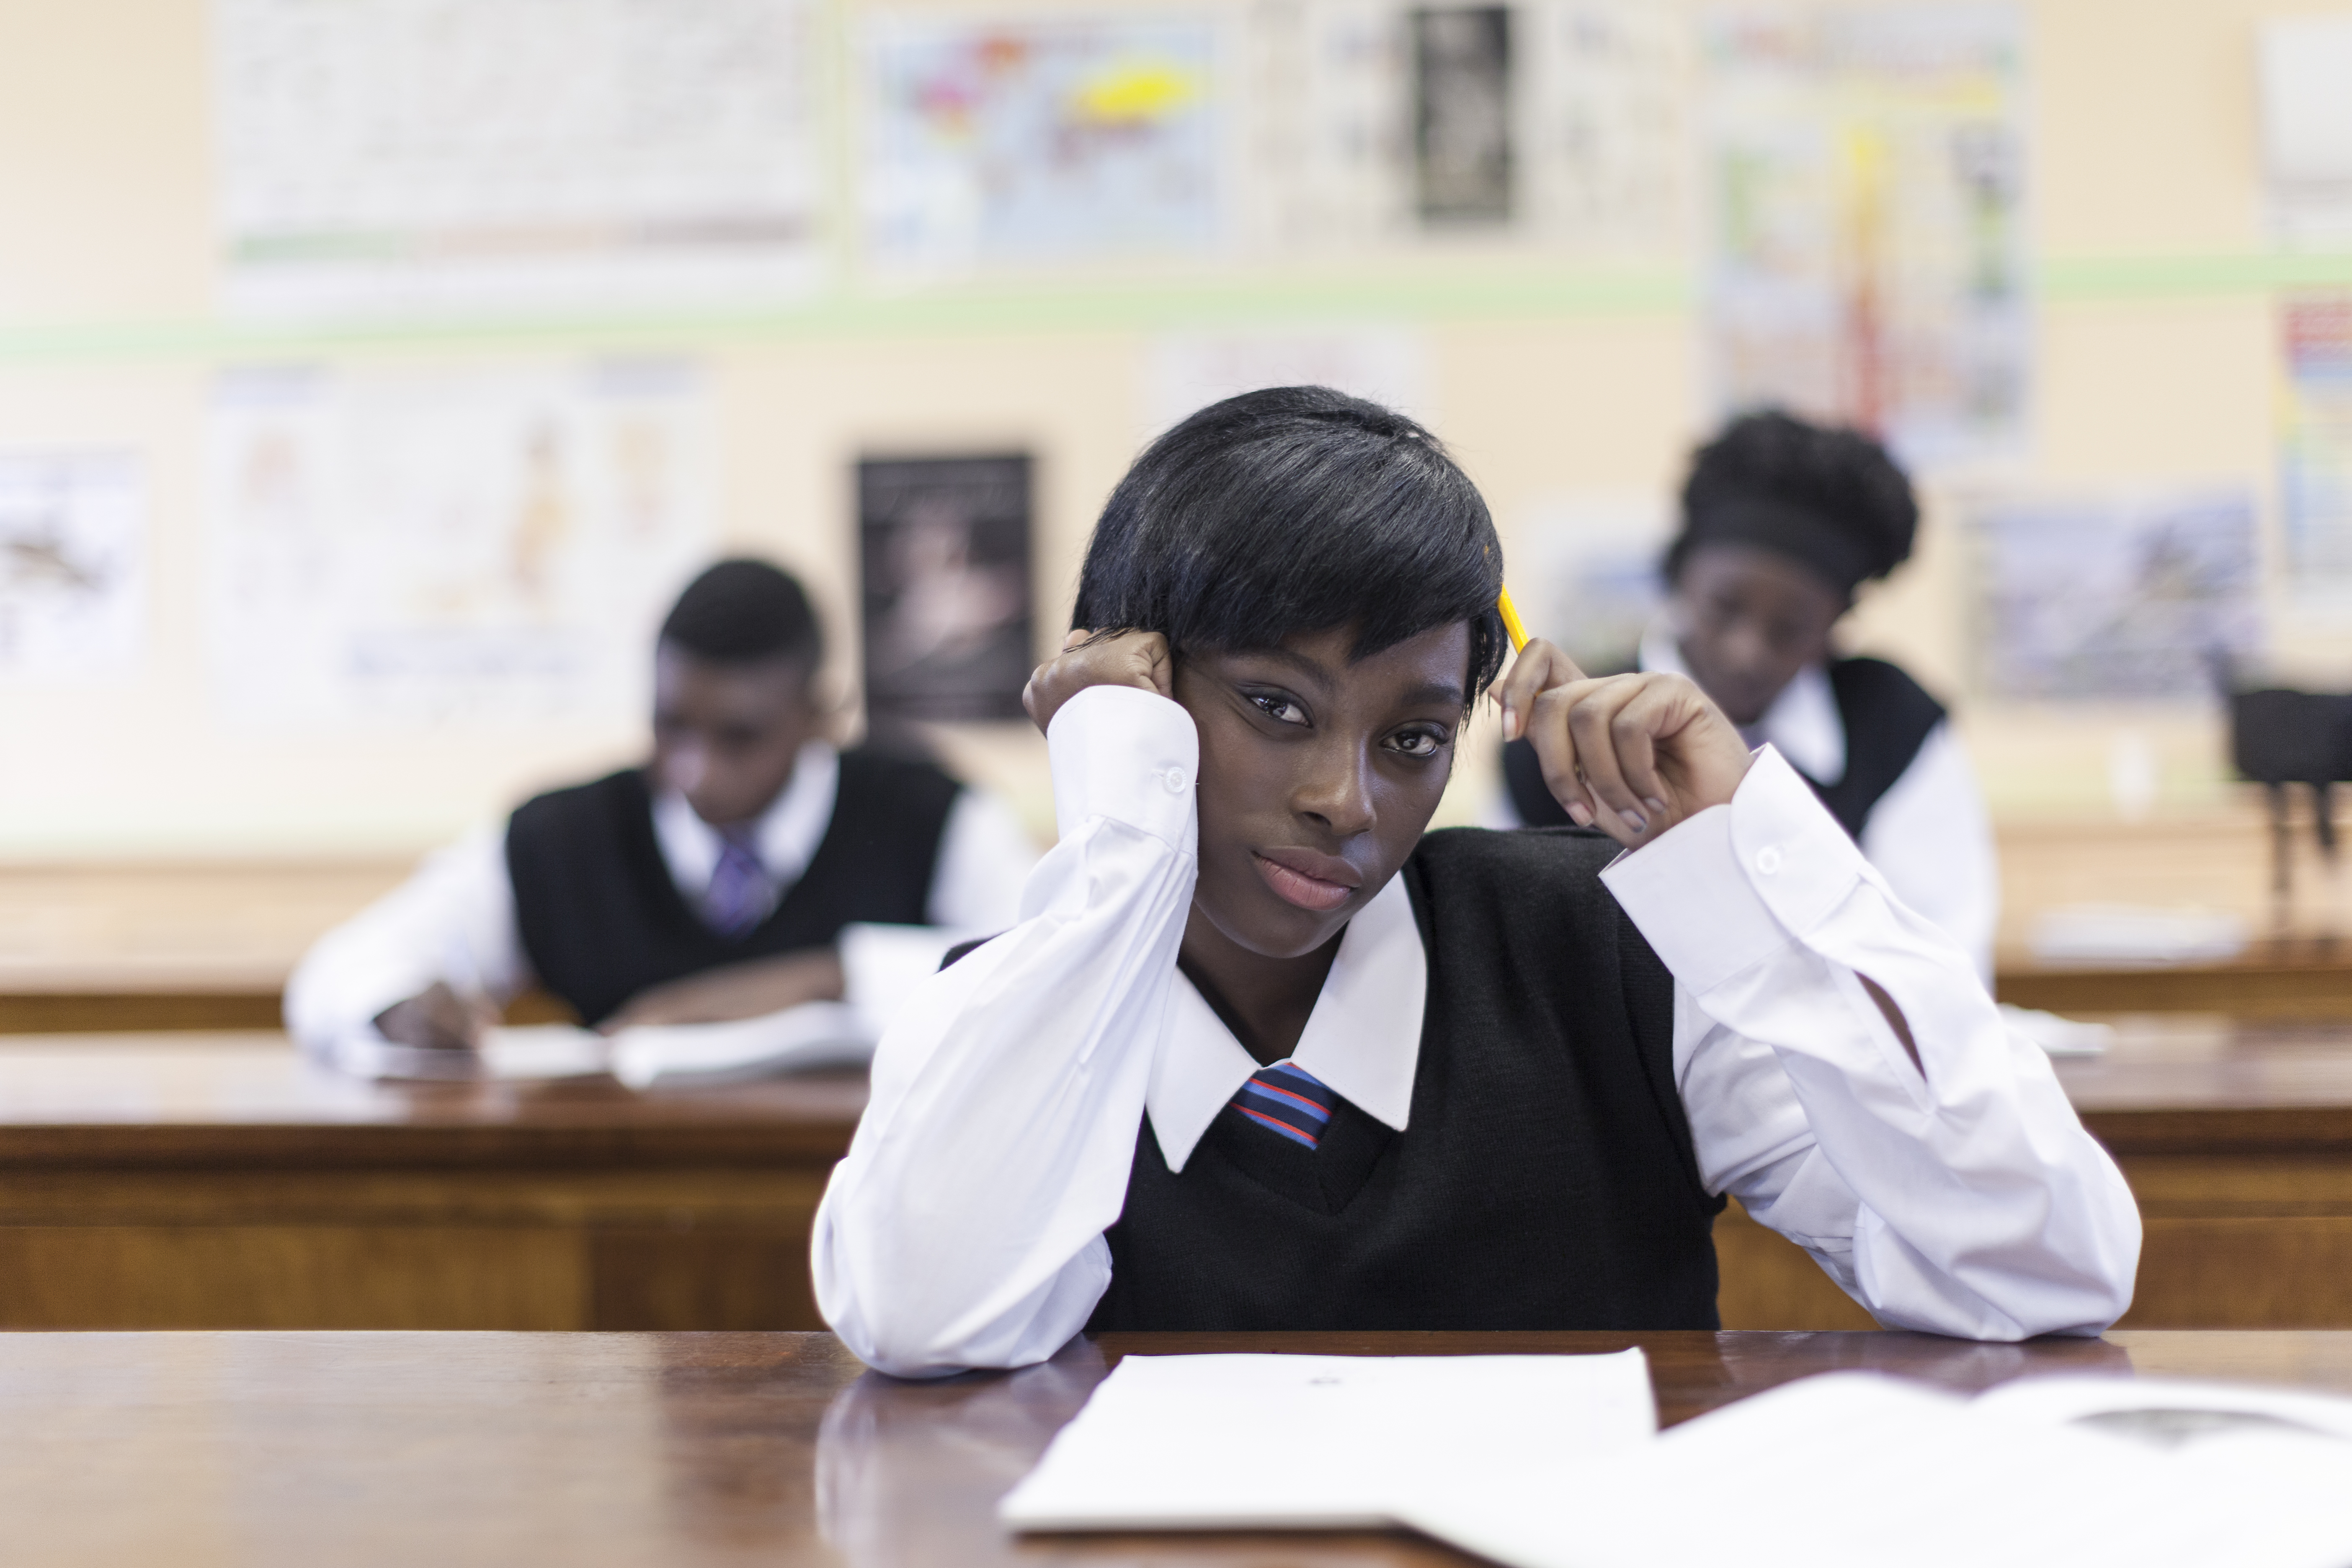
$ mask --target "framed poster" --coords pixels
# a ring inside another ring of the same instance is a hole
[[[1031,587],[1032,459],[1027,454],[864,459],[857,465],[865,674],[869,728],[884,729],[904,721],[1005,721],[1024,719],[1021,693],[1035,664]]]

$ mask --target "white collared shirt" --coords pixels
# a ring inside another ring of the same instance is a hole
[[[503,1004],[534,981],[518,929],[501,822],[429,857],[408,881],[321,938],[306,955],[287,985],[285,1011],[289,1030],[313,1055],[363,1076],[385,1070],[387,1044],[373,1021],[383,1010],[439,981]],[[853,925],[840,936],[845,997],[877,1037],[893,1006],[933,970],[953,942],[1002,931],[1016,919],[1021,886],[1038,858],[1035,847],[1007,805],[986,793],[967,787],[958,792],[944,828],[927,901],[927,927]],[[799,752],[790,780],[751,827],[751,841],[764,875],[764,911],[772,910],[805,871],[831,821],[839,786],[839,756],[831,744],[813,741]],[[672,881],[693,908],[703,910],[723,841],[676,791],[657,793],[652,809],[654,834]]]
[[[1932,730],[1906,770],[1874,805],[1858,841],[1864,854],[1905,904],[1943,929],[1969,953],[1981,978],[1990,985],[1999,904],[1998,859],[1989,817],[1965,751],[1948,718]],[[1741,730],[1751,747],[1769,743],[1805,775],[1833,786],[1847,770],[1847,736],[1825,668],[1809,664],[1792,679],[1756,723]],[[1672,631],[1659,626],[1643,636],[1639,658],[1643,671],[1689,676]]]
[[[1957,946],[1898,901],[1795,772],[1768,746],[1729,804],[1703,812],[1604,871],[1604,882],[1676,978],[1674,1066],[1703,1182],[1801,1246],[1882,1323],[1990,1340],[2102,1330],[2129,1304],[2141,1227],[2121,1173],[2082,1129],[2039,1047],[2010,1034]],[[820,1206],[812,1249],[817,1297],[827,1321],[863,1360],[902,1376],[1043,1361],[1083,1326],[1110,1281],[1107,1229],[1118,1218],[1145,1111],[1170,1164],[1180,1165],[1255,1065],[1175,966],[1195,882],[1197,734],[1181,707],[1143,690],[1108,687],[1085,689],[1056,713],[1048,735],[1062,837],[1024,889],[1020,924],[922,985],[881,1040],[867,1112]],[[1294,1059],[1386,1125],[1405,1131],[1422,1032],[1427,960],[1402,888],[1391,882],[1351,921]],[[1859,981],[1865,973],[1894,998],[1914,1034],[1924,1077]]]

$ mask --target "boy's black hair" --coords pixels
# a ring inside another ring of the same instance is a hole
[[[1844,595],[1864,581],[1884,577],[1910,556],[1920,512],[1909,480],[1879,442],[1856,430],[1818,426],[1774,410],[1741,416],[1696,453],[1683,494],[1683,529],[1664,557],[1664,576],[1672,584],[1694,547],[1711,542],[1749,543],[1779,551],[1812,568]]]
[[[740,664],[782,659],[803,662],[813,671],[823,661],[823,635],[803,587],[794,577],[767,562],[739,557],[719,562],[700,574],[687,586],[661,626],[659,639],[709,663]]]
[[[1296,386],[1249,392],[1201,409],[1154,441],[1116,487],[1091,536],[1073,615],[1074,629],[1159,631],[1176,650],[1269,648],[1294,633],[1355,627],[1354,658],[1373,654],[1438,626],[1466,621],[1471,632],[1468,696],[1475,697],[1496,676],[1505,642],[1496,606],[1504,556],[1485,501],[1435,438],[1409,417],[1323,386]]]

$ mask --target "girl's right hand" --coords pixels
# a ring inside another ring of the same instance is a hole
[[[1159,633],[1130,631],[1104,636],[1081,629],[1070,631],[1058,656],[1035,668],[1023,693],[1023,705],[1041,731],[1045,731],[1055,711],[1079,691],[1092,686],[1132,686],[1172,700],[1173,661],[1166,637]]]

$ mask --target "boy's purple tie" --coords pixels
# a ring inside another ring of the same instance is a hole
[[[748,845],[749,835],[739,830],[721,832],[721,853],[711,876],[705,902],[709,921],[719,933],[735,939],[748,934],[763,919],[766,889],[764,868]]]
[[[1337,1096],[1318,1079],[1286,1060],[1260,1068],[1243,1087],[1231,1103],[1241,1114],[1286,1138],[1311,1149],[1316,1148],[1336,1106]]]

